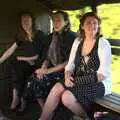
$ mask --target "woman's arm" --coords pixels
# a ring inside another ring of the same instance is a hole
[[[33,61],[37,59],[38,57],[38,55],[37,55],[30,57],[19,56],[18,55],[17,60],[22,61]]]
[[[67,61],[63,63],[53,67],[47,69],[47,73],[57,72],[65,69],[65,67],[67,63]]]
[[[99,81],[104,80],[107,75],[108,77],[109,72],[110,74],[111,66],[111,60],[112,62],[111,57],[112,59],[111,52],[111,47],[107,40],[101,39],[101,43],[105,43],[103,44],[101,44],[99,49],[98,47],[98,53],[100,61],[100,66],[97,72],[98,78]]]
[[[65,86],[68,87],[73,87],[75,85],[73,75],[73,73],[69,71],[66,71],[65,74]]]
[[[66,87],[72,87],[76,84],[74,84],[74,80],[73,75],[75,66],[74,62],[76,54],[76,52],[81,41],[80,42],[79,38],[76,38],[72,46],[72,48],[70,54],[68,63],[65,68],[65,83]]]
[[[36,70],[35,72],[39,77],[39,75],[43,76],[44,74],[53,73],[51,72],[56,72],[60,71],[64,69],[67,71],[72,71],[73,73],[74,65],[74,60],[78,46],[80,42],[80,41],[77,40],[79,39],[76,39],[73,44],[69,59],[69,62],[67,61],[54,67],[48,68],[46,68],[46,64],[41,65],[43,66],[43,67]]]
[[[13,44],[9,49],[7,49],[1,57],[0,60],[0,64],[4,62],[8,57],[12,55],[18,46],[17,46],[16,42],[14,43]]]
[[[65,66],[67,63],[67,61],[63,63],[53,67],[49,68],[45,67],[39,68],[35,71],[36,74],[39,79],[42,79],[45,74],[47,74],[60,71],[63,70],[64,70]]]
[[[74,63],[75,58],[76,54],[76,52],[81,41],[80,42],[79,38],[76,38],[74,41],[74,42],[72,46],[69,58],[67,65],[65,67],[65,71],[69,71],[73,73],[74,71],[75,66]]]

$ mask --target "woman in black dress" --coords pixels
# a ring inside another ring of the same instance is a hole
[[[11,47],[7,50],[5,52],[0,59],[0,63],[4,62],[5,60],[11,56],[10,61],[11,72],[13,87],[13,94],[11,106],[10,105],[11,110],[15,110],[17,105],[20,103],[20,98],[22,93],[24,89],[25,81],[30,74],[32,73],[35,68],[35,63],[38,58],[39,57],[42,61],[43,59],[43,52],[46,47],[45,44],[45,36],[43,32],[39,31],[35,31],[34,25],[34,21],[31,13],[26,11],[20,13],[18,19],[17,33],[15,39],[15,41]]]
[[[96,14],[92,12],[91,12],[84,14],[81,19],[80,24],[80,30],[79,37],[75,39],[75,40],[72,47],[71,52],[68,63],[66,66],[65,71],[65,81],[64,85],[60,83],[58,83],[54,86],[49,94],[44,107],[43,110],[40,120],[48,120],[49,117],[55,109],[60,101],[69,109],[74,113],[79,116],[84,120],[88,120],[89,119],[86,111],[90,104],[94,102],[95,98],[104,96],[105,93],[110,93],[107,91],[112,91],[108,89],[111,88],[110,68],[111,60],[111,49],[110,45],[107,40],[100,36],[99,30],[100,20]]]

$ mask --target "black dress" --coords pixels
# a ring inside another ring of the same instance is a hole
[[[84,55],[83,57],[80,51],[82,50],[83,42],[83,40],[81,43],[78,48],[77,53],[76,51],[75,64],[75,71],[74,76],[75,82],[75,86],[71,88],[68,88],[73,94],[80,103],[80,104],[85,105],[89,105],[94,101],[96,97],[100,97],[104,96],[105,89],[103,84],[102,82],[98,82],[97,75],[97,71],[99,67],[100,63],[98,55],[98,39],[95,44],[95,45],[91,51],[88,55],[89,59],[86,65],[86,62],[85,64]]]
[[[42,58],[40,55],[42,55],[42,50],[40,51],[39,49],[39,52],[37,46],[41,46],[39,45],[38,44],[38,40],[40,45],[41,43],[42,45],[42,41],[39,40],[44,38],[42,36],[41,39],[38,31],[35,35],[35,37],[33,41],[32,42],[29,40],[27,40],[16,38],[16,41],[15,41],[18,47],[17,48],[10,60],[11,73],[12,79],[12,84],[13,88],[15,88],[19,91],[20,95],[21,95],[24,89],[25,83],[28,77],[29,76],[31,75],[35,68],[35,64],[33,65],[31,65],[27,62],[23,61],[19,61],[15,58],[18,56],[27,57],[31,57],[37,55],[38,55]],[[45,47],[44,45],[43,47]]]

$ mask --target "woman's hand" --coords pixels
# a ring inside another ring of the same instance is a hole
[[[18,55],[17,60],[20,61],[25,61],[27,60],[23,57],[19,57]]]
[[[73,87],[75,85],[74,82],[74,78],[73,78],[71,73],[69,72],[65,72],[65,86],[68,87]]]
[[[99,82],[101,82],[105,77],[103,74],[99,73],[97,73],[97,77]]]
[[[35,71],[36,76],[40,79],[43,79],[44,75],[48,73],[48,69],[46,68],[40,68]]]

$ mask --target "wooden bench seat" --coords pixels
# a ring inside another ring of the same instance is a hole
[[[100,105],[101,106],[110,110],[118,113],[119,115],[120,113],[120,94],[112,93],[112,94],[105,96],[101,99],[96,99],[95,103]]]

